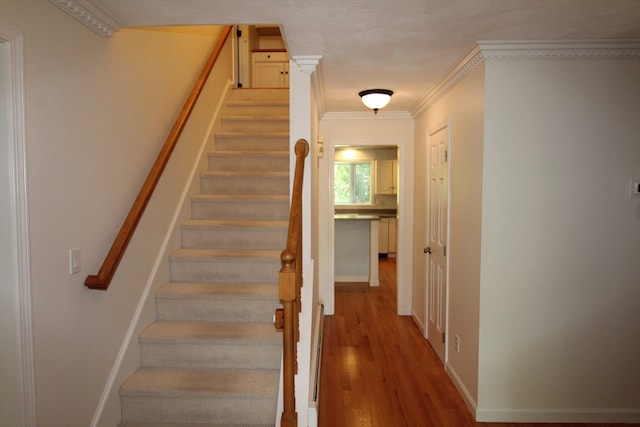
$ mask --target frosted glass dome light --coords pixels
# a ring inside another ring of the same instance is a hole
[[[385,107],[389,103],[391,95],[393,94],[393,91],[386,89],[370,89],[359,92],[359,97],[360,95],[362,101],[365,106],[373,110],[376,115],[378,110]]]

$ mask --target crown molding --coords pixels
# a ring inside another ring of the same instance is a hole
[[[423,97],[418,102],[409,112],[414,117],[424,111],[436,100],[445,93],[479,64],[484,61],[483,53],[477,44],[470,52],[468,52],[458,64],[448,71],[443,79]]]
[[[317,107],[320,111],[321,116],[324,108],[324,92],[322,91],[323,85],[322,75],[320,63],[322,56],[318,55],[308,55],[306,56],[292,56],[291,59],[297,66],[302,73],[310,76],[311,80],[311,86],[316,102]]]
[[[455,67],[451,69],[439,83],[420,100],[410,112],[413,117],[422,112],[479,64],[489,60],[524,60],[547,59],[568,60],[566,59],[585,60],[595,59],[604,60],[616,60],[625,59],[636,60],[640,59],[640,40],[617,40],[613,41],[601,40],[578,40],[574,41],[558,40],[541,42],[523,41],[480,41]]]
[[[559,59],[640,59],[640,40],[618,40],[614,41],[598,40],[583,40],[575,41],[560,40],[556,41],[537,42],[523,41],[479,41],[478,45],[485,59],[492,60],[505,60],[538,59],[542,58]]]
[[[100,12],[86,0],[49,0],[50,3],[58,7],[66,13],[102,37],[110,37],[113,33],[119,29],[119,26],[114,20],[110,19]]]
[[[328,112],[323,115],[323,119],[332,120],[352,120],[356,119],[377,120],[408,120],[412,119],[411,113],[404,111],[385,111],[381,110],[375,115],[370,109],[366,112]]]
[[[308,56],[292,56],[292,59],[296,64],[301,71],[305,74],[310,75],[314,73],[322,57],[323,56],[317,55],[310,55]]]

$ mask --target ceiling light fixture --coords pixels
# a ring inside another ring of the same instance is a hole
[[[359,97],[360,95],[362,101],[365,106],[373,110],[376,115],[378,110],[385,107],[389,103],[391,95],[393,94],[393,91],[386,89],[370,89],[359,92]]]

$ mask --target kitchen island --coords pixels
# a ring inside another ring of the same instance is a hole
[[[378,263],[378,238],[380,217],[376,215],[346,213],[344,214],[335,214],[334,218],[335,222],[334,232],[335,230],[334,273],[335,281],[342,282],[368,282],[370,286],[379,286]]]

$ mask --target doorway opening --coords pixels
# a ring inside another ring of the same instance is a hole
[[[370,286],[379,286],[378,269],[379,259],[396,259],[398,252],[397,228],[399,211],[399,178],[398,157],[399,147],[395,145],[337,145],[334,149],[334,157],[332,173],[333,195],[331,206],[334,217],[334,282],[346,283],[350,282],[357,283],[368,282]],[[396,262],[384,264],[391,267],[395,270]],[[397,271],[393,271],[397,284]]]
[[[279,25],[235,25],[236,82],[237,88],[289,88],[289,58],[284,40]]]

